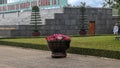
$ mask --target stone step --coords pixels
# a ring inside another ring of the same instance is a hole
[[[1,28],[0,26],[0,30],[16,30],[16,28]]]

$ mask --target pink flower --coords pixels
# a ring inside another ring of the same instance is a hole
[[[66,35],[60,34],[52,34],[54,35],[47,36],[46,39],[47,41],[51,41],[60,40],[69,41],[70,39],[70,37]]]

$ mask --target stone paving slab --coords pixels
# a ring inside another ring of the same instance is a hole
[[[107,58],[103,58],[91,56],[80,55],[74,54],[68,54],[67,58],[61,58],[57,59],[51,58],[51,52],[49,51],[36,50],[32,49],[28,49],[20,48],[5,46],[0,46],[0,68],[120,68],[120,60],[113,59]]]

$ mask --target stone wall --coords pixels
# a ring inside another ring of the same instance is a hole
[[[43,34],[43,35],[47,35],[55,33],[61,33],[71,35],[79,35],[80,26],[79,28],[79,26],[81,22],[80,21],[81,16],[80,18],[81,13],[79,8],[75,8],[71,7],[73,8],[66,7],[68,8],[64,8],[64,13],[57,13],[55,14],[55,18],[53,19],[47,19],[46,21],[46,25],[43,27],[42,25],[42,28],[45,28],[43,29],[41,29]],[[85,14],[86,12],[87,17],[87,21],[84,23],[88,24],[88,34],[89,32],[89,21],[95,21],[95,34],[111,34],[112,32],[112,28],[113,24],[112,19],[112,9],[95,8],[94,8],[87,8]]]
[[[79,8],[75,7],[65,7],[67,8],[53,9],[43,9],[41,10],[41,14],[42,20],[43,20],[45,24],[43,25],[39,25],[39,29],[41,33],[41,35],[50,35],[56,33],[60,33],[70,35],[79,35],[80,26],[81,22],[80,21],[81,17],[81,13]],[[95,34],[111,34],[112,32],[113,25],[114,23],[112,19],[112,9],[104,8],[106,9],[102,8],[86,8],[86,12],[85,13],[87,17],[87,19],[85,23],[87,24],[88,29],[87,31],[89,35],[89,21],[95,21]],[[11,30],[11,36],[31,36],[32,29],[33,29],[32,25],[24,24],[24,19],[22,22],[23,24],[21,24],[17,25],[17,29],[15,30]],[[28,19],[27,17],[26,19]]]

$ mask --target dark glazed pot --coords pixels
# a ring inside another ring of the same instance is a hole
[[[40,36],[40,32],[32,32],[32,36]]]
[[[52,53],[51,57],[52,56],[54,58],[62,58],[67,56],[67,52],[66,51],[70,46],[70,41],[56,40],[58,41],[52,41],[48,42],[48,46]]]
[[[80,30],[79,33],[81,35],[86,35],[87,34],[86,30]]]

